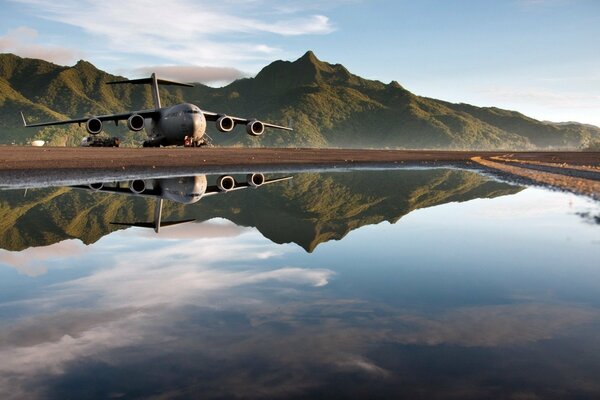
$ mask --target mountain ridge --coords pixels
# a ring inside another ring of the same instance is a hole
[[[189,101],[204,109],[235,115],[255,117],[284,125],[292,120],[295,130],[294,134],[270,133],[260,138],[252,138],[243,134],[220,134],[210,123],[208,133],[218,145],[407,148],[493,149],[578,148],[593,140],[600,140],[600,128],[582,124],[549,123],[535,120],[518,112],[492,107],[479,107],[463,103],[453,103],[412,94],[396,81],[386,84],[376,80],[369,80],[353,74],[340,64],[332,64],[319,60],[311,50],[295,61],[275,61],[265,67],[253,78],[242,78],[218,89],[199,84],[192,88],[160,88],[163,106]],[[124,78],[106,73],[87,61],[81,60],[72,67],[60,66],[42,60],[28,59],[9,54],[0,54],[0,142],[19,141],[35,136],[54,144],[77,143],[87,132],[76,127],[50,127],[38,131],[26,130],[22,127],[19,112],[24,110],[30,122],[72,118],[78,116],[121,112],[152,107],[150,88],[131,85],[103,85],[106,81]],[[108,133],[125,137],[125,143],[143,139],[143,135],[112,127]]]

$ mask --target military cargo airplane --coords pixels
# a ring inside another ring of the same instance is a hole
[[[223,175],[218,177],[215,185],[208,185],[206,175],[200,175],[184,177],[147,179],[145,180],[139,179],[126,182],[119,182],[115,184],[95,183],[88,185],[76,185],[72,188],[91,190],[94,191],[155,198],[154,221],[150,223],[144,222],[127,223],[121,222],[112,222],[116,225],[152,228],[159,234],[161,227],[169,226],[193,221],[193,219],[175,221],[161,222],[162,214],[163,200],[167,199],[182,204],[192,204],[197,202],[202,198],[223,193],[249,188],[255,189],[265,185],[288,180],[293,178],[288,176],[272,179],[266,179],[264,175],[259,173],[247,174],[245,182],[239,182],[229,175]]]
[[[88,134],[97,135],[102,131],[104,122],[112,121],[117,125],[119,121],[126,120],[128,128],[133,131],[140,131],[145,128],[149,138],[143,142],[143,147],[154,147],[176,145],[188,145],[196,147],[206,144],[205,137],[207,121],[215,121],[217,129],[222,132],[231,132],[236,125],[242,124],[246,125],[246,132],[252,136],[261,136],[266,128],[271,128],[291,131],[291,128],[263,122],[256,119],[241,118],[202,110],[194,104],[184,103],[168,107],[161,107],[158,84],[193,87],[193,85],[160,79],[153,73],[150,78],[107,82],[107,84],[151,84],[154,109],[144,110],[107,115],[83,117],[70,120],[28,124],[23,114],[21,114],[25,127],[36,127],[76,123],[80,125],[84,123]]]

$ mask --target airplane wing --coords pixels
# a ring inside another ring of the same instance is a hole
[[[87,122],[91,118],[96,118],[103,122],[106,121],[114,121],[116,125],[116,123],[121,120],[127,120],[131,116],[135,114],[140,115],[145,118],[157,118],[160,114],[160,110],[143,110],[137,111],[117,114],[113,114],[98,116],[92,116],[79,118],[61,121],[55,121],[40,123],[28,124],[22,112],[21,113],[23,123],[25,127],[36,127],[68,124],[75,123],[81,124]]]
[[[246,182],[236,182],[235,187],[227,191],[222,191],[215,185],[209,185],[206,190],[202,197],[205,197],[218,194],[230,192],[248,188],[249,187],[253,187]],[[292,176],[288,176],[284,177],[266,180],[261,186],[278,182],[289,180],[293,178]]]
[[[87,185],[74,185],[69,187],[77,189],[81,189],[89,191],[96,192],[110,193],[142,197],[161,198],[161,192],[155,189],[146,188],[143,192],[138,194],[131,191],[129,187],[113,186],[103,186],[97,189],[91,187]]]
[[[202,111],[203,114],[208,121],[215,121],[223,115],[217,113],[206,111]],[[261,122],[265,127],[284,130],[293,131],[293,129],[289,127],[286,127],[261,121]],[[235,125],[242,124],[246,124],[256,119],[250,119],[242,118],[238,117],[228,116],[234,121]]]

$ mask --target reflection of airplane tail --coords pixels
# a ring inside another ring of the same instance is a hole
[[[157,198],[154,215],[154,220],[152,223],[146,222],[125,223],[119,222],[110,222],[114,225],[135,227],[152,228],[154,229],[156,233],[159,233],[161,227],[165,227],[189,222],[195,221],[195,219],[190,219],[178,221],[173,221],[161,222],[162,216],[163,198]]]
[[[133,227],[152,228],[158,233],[161,227],[173,226],[174,225],[186,223],[195,221],[195,219],[186,219],[188,220],[160,222],[162,223],[158,226],[153,223],[149,222],[136,222],[132,223],[118,222],[111,222],[112,225],[125,226],[129,227]]]

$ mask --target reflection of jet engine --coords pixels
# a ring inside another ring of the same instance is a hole
[[[225,176],[220,176],[217,180],[217,186],[220,191],[225,192],[229,191],[235,187],[235,179],[232,177],[228,175],[223,175]]]
[[[234,127],[235,126],[234,121],[231,117],[223,115],[224,116],[219,117],[216,122],[217,129],[222,132],[230,132]]]
[[[128,118],[127,123],[128,128],[132,131],[136,132],[142,130],[144,127],[144,119],[141,115],[137,114],[133,114]]]
[[[143,193],[146,189],[146,183],[142,180],[137,179],[139,180],[134,180],[130,183],[129,188],[132,192],[138,194]]]
[[[247,177],[247,184],[252,188],[256,188],[264,184],[265,180],[264,175],[259,173],[256,173],[252,174],[248,174]]]
[[[103,188],[103,183],[99,182],[100,183],[92,183],[88,185],[89,188],[95,191],[97,191]]]
[[[97,118],[94,117],[89,119],[86,122],[86,128],[87,132],[93,135],[95,135],[101,132],[103,128],[103,124],[102,121]]]
[[[249,135],[254,136],[259,136],[263,134],[265,128],[263,123],[257,120],[252,120],[246,124],[246,130]]]

